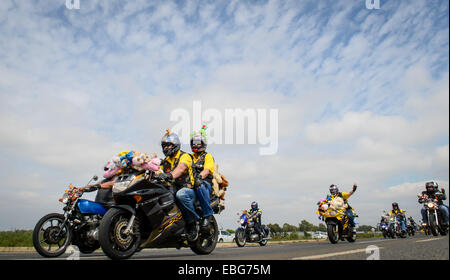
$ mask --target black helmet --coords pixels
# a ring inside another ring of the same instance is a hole
[[[165,156],[170,156],[174,155],[180,150],[181,144],[179,137],[175,134],[168,131],[163,137],[161,141],[161,144],[163,152]]]
[[[392,203],[392,205],[393,209],[398,208],[398,204],[399,203],[396,202]]]
[[[333,184],[331,186],[330,184],[329,190],[332,195],[334,195],[338,193],[339,193],[339,189],[338,189],[337,185]]]
[[[433,188],[433,190],[438,190],[438,184],[436,182],[432,181],[428,182],[427,182],[425,186],[428,191],[429,187],[430,189]]]

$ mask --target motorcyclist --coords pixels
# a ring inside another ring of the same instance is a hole
[[[412,229],[416,229],[416,224],[413,218],[410,216],[409,218],[408,216],[408,221],[409,225]]]
[[[392,203],[392,209],[389,213],[391,217],[397,219],[397,220],[400,224],[402,232],[406,232],[406,220],[405,211],[404,211],[401,209],[399,207],[397,202],[393,202],[395,203]]]
[[[384,211],[383,210],[383,215],[381,217],[380,224],[388,224],[389,222],[389,215]]]
[[[348,203],[348,201],[349,197],[353,195],[357,188],[356,184],[353,185],[353,189],[349,192],[340,192],[338,186],[334,184],[332,184],[329,188],[329,189],[331,196],[329,199],[330,200],[334,199],[336,197],[340,197],[345,201],[343,202],[347,205],[346,212],[347,218],[348,216],[350,226],[352,227],[354,232],[356,232],[354,218],[353,213],[353,209]]]
[[[262,226],[261,222],[262,210],[258,207],[258,203],[255,201],[254,200],[251,204],[251,208],[248,211],[249,216],[254,222],[254,228],[256,232],[260,237],[261,239],[262,235]]]
[[[199,225],[198,221],[199,217],[195,210],[194,204],[195,194],[193,189],[194,183],[194,179],[192,167],[192,157],[187,153],[181,151],[181,143],[177,135],[168,130],[161,140],[161,144],[163,152],[166,157],[161,163],[161,167],[165,173],[156,174],[154,177],[155,179],[173,183],[177,190],[176,195],[177,202],[183,215],[183,219],[186,221],[187,237],[188,241],[194,241],[198,238]]]
[[[211,223],[211,219],[214,212],[210,205],[210,198],[212,191],[212,175],[215,171],[215,164],[213,156],[209,153],[206,152],[207,144],[206,126],[204,124],[199,132],[193,132],[191,135],[190,144],[192,152],[193,166],[192,164],[195,180],[195,187],[194,189],[196,197],[200,204],[202,211],[202,216],[201,227],[206,228]]]
[[[442,202],[447,199],[445,193],[445,189],[441,188],[441,191],[438,190],[438,185],[435,181],[430,181],[425,184],[426,190],[418,194],[419,199],[418,200],[419,203],[424,203],[424,200],[428,198],[437,198],[438,202],[439,211],[441,212],[443,220],[443,227],[448,226],[449,216],[449,207]],[[421,210],[422,219],[425,226],[428,224],[428,216],[427,218],[425,204]]]

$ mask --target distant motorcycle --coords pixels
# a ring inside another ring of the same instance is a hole
[[[384,238],[386,238],[390,237],[389,227],[388,223],[380,223],[380,224],[379,228],[382,233]]]
[[[245,211],[240,217],[239,224],[240,222],[240,227],[236,230],[235,235],[235,240],[236,244],[240,247],[244,247],[248,243],[258,243],[262,246],[265,246],[270,238],[270,230],[264,225],[262,225],[262,236],[256,233],[254,226],[253,216],[248,217]]]
[[[426,227],[433,235],[434,236],[438,236],[439,233],[443,236],[447,235],[448,231],[448,228],[442,226],[442,216],[439,210],[438,201],[437,199],[429,198],[425,198],[424,201],[425,208],[426,210],[426,214],[428,218],[428,223]]]
[[[337,243],[340,239],[342,240],[347,239],[348,242],[356,242],[356,234],[354,228],[350,225],[350,221],[346,213],[345,204],[342,198],[337,197],[330,201],[323,201],[319,202],[319,208],[317,212],[325,222],[327,226],[327,232],[328,238],[332,244]],[[354,212],[354,217],[359,217],[355,214]]]
[[[391,218],[389,226],[389,234],[391,238],[395,238],[398,237],[402,238],[406,238],[406,232],[401,229],[401,226],[399,220],[397,219],[402,217],[401,214],[399,214],[395,217],[391,217]]]
[[[410,236],[414,236],[417,229],[416,230],[416,226],[415,224],[410,222],[407,227],[407,234]]]
[[[57,257],[63,254],[70,244],[76,245],[81,253],[91,253],[100,247],[98,240],[98,227],[103,216],[107,210],[103,204],[89,200],[81,199],[84,192],[70,184],[60,201],[64,204],[64,214],[54,213],[49,214],[41,218],[37,223],[33,232],[33,244],[35,249],[41,256],[48,257]],[[95,181],[99,178],[95,176],[88,182]]]

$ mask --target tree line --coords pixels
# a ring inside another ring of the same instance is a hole
[[[317,226],[311,223],[306,220],[302,220],[297,226],[285,223],[281,226],[277,223],[273,224],[267,224],[267,226],[270,230],[272,235],[280,235],[282,236],[291,233],[304,232],[304,233],[321,231],[319,232],[326,232],[328,227],[323,223],[319,223]],[[355,230],[365,232],[370,232],[374,227],[367,225],[361,225]]]

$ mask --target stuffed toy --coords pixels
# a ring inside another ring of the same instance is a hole
[[[344,198],[338,197],[337,197],[330,201],[330,205],[329,208],[333,210],[339,211],[340,210],[344,210],[346,208],[346,204],[343,199]]]
[[[104,168],[104,172],[103,177],[105,178],[109,178],[113,177],[113,176],[121,173],[122,168],[119,157],[114,157],[109,161],[107,162]]]
[[[120,161],[123,168],[130,167],[132,164],[133,157],[134,153],[134,151],[129,151],[129,152],[120,156]],[[123,153],[122,151],[119,155]]]
[[[161,161],[157,156],[157,155],[153,153],[152,156],[150,156],[144,153],[135,152],[132,161],[132,167],[139,171],[143,170],[158,171],[161,163]]]
[[[225,208],[225,195],[229,184],[228,182],[223,175],[218,172],[218,166],[216,163],[215,167],[215,171],[213,174],[212,186],[215,196],[220,198],[219,205],[224,208]]]

